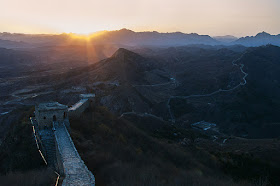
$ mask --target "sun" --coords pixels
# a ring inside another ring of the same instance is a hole
[[[90,34],[83,34],[69,33],[68,35],[73,39],[85,40],[89,41],[91,38]]]
[[[72,37],[70,38],[76,39],[89,41],[93,38],[95,37],[99,37],[104,35],[109,31],[101,31],[93,33],[85,34],[69,33],[68,35]]]

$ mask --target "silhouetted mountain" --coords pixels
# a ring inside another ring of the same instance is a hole
[[[199,35],[194,33],[188,34],[183,33],[179,32],[170,33],[148,32],[135,32],[130,30],[124,29],[114,31],[105,31],[95,35],[90,41],[94,44],[112,44],[122,46],[128,45],[129,46],[174,46],[194,44],[205,44],[212,45],[219,44],[219,42],[207,35]],[[23,34],[0,33],[0,39],[4,39],[14,41],[21,41],[28,42],[34,44],[39,44],[45,46],[54,45],[58,45],[73,44],[71,45],[83,44],[83,42],[77,39],[73,38],[69,34],[51,35],[37,34],[39,35]]]
[[[93,41],[97,42],[101,42],[127,45],[132,46],[139,46],[143,45],[154,46],[173,46],[193,44],[208,44],[213,45],[219,43],[208,35],[199,35],[194,33],[190,34],[185,34],[180,32],[170,33],[160,33],[153,31],[155,32],[134,32],[130,30],[125,29],[121,29],[123,30],[105,32],[105,33],[101,34],[100,37],[94,38]]]
[[[28,43],[33,45],[34,46],[43,46],[58,45],[65,44],[68,39],[69,41],[70,37],[68,34],[61,34],[57,35],[51,34],[27,34],[13,33],[3,32],[5,33],[0,33],[0,39],[13,41],[22,42]]]
[[[273,35],[269,35],[271,34],[264,32],[260,32],[262,33],[259,33],[254,37],[259,38],[266,39],[264,38],[269,38]]]
[[[137,58],[135,59],[139,58],[142,58],[142,56],[140,56],[140,55],[128,50],[124,48],[120,48],[110,57],[115,58],[120,60],[124,60],[124,58],[135,58],[133,59]]]
[[[259,33],[255,36],[250,36],[252,37],[246,36],[248,37],[243,37],[232,43],[236,44],[240,44],[246,46],[260,46],[270,44],[278,46],[280,46],[280,34],[278,35],[270,35],[269,33],[264,32],[260,33]]]
[[[136,32],[126,29],[120,29],[122,30],[110,31],[103,31],[99,33],[92,34],[93,37],[89,40],[81,40],[72,36],[71,34],[50,35],[46,34],[20,34],[4,33],[0,33],[0,39],[5,40],[20,42],[25,42],[23,43],[7,43],[6,45],[10,48],[15,47],[19,48],[29,46],[31,47],[50,46],[85,45],[89,43],[93,45],[112,45],[125,48],[138,46],[145,47],[157,47],[162,46],[160,47],[180,46],[197,44],[212,45],[235,45],[237,44],[247,46],[259,46],[269,44],[280,46],[280,35],[271,35],[264,32],[260,33],[255,36],[250,36],[239,38],[239,39],[233,36],[228,35],[224,36],[211,37],[207,35],[200,35],[195,33],[187,34],[179,32],[167,33],[160,33],[155,31],[151,32]],[[1,46],[1,40],[0,42],[0,47],[6,47],[3,43]]]
[[[89,67],[89,73],[94,74],[98,74],[98,81],[117,81],[122,84],[124,84],[128,83],[132,84],[136,82],[141,82],[143,77],[143,72],[148,71],[152,68],[152,64],[151,60],[148,59],[141,56],[140,55],[126,49],[122,48],[120,48],[109,58],[102,61],[93,66]]]

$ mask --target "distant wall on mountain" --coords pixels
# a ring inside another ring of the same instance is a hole
[[[83,94],[85,95],[81,95],[81,100],[74,105],[70,108],[68,109],[69,113],[69,117],[72,118],[79,118],[83,112],[87,109],[94,100],[95,95],[93,94]]]

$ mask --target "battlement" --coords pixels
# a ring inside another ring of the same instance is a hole
[[[54,111],[59,110],[63,110],[67,109],[67,106],[64,105],[57,102],[50,102],[46,103],[41,103],[37,105],[37,110],[40,111],[47,111],[56,110]]]
[[[74,118],[79,118],[80,115],[89,107],[91,102],[93,102],[94,98],[95,98],[95,94],[81,94],[80,96],[81,100],[68,109],[69,115],[69,117]]]
[[[61,104],[57,102],[51,102],[47,103],[41,103],[35,106],[35,116],[38,123],[39,130],[40,129],[49,128],[53,127],[52,126],[53,121],[61,121],[61,122],[68,118],[68,107],[65,105]]]
[[[49,166],[55,167],[56,171],[60,173],[60,175],[64,175],[64,179],[62,185],[95,185],[95,179],[92,173],[88,169],[84,163],[75,147],[75,146],[68,131],[70,125],[68,117],[68,112],[71,117],[79,117],[82,112],[87,108],[93,100],[96,94],[83,94],[79,96],[82,99],[70,108],[65,105],[61,104],[57,102],[41,103],[35,106],[35,118],[30,118],[33,126],[33,130],[36,143],[39,151],[46,164]]]
[[[95,98],[95,94],[81,94],[80,97],[80,99],[91,99]]]

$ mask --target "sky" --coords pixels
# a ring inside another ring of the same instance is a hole
[[[274,34],[280,34],[280,0],[0,0],[1,11],[0,12],[0,32],[29,33],[73,33],[86,34],[103,30],[118,30],[124,28],[130,29],[136,31],[147,31],[174,32],[178,31],[186,33],[192,33],[205,34],[213,36],[228,35],[238,36],[255,35],[259,32],[265,31]]]

